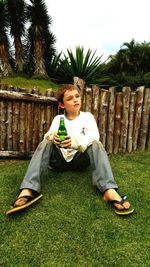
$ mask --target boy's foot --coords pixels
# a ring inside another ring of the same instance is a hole
[[[27,196],[32,197],[33,197],[33,191],[30,189],[22,189],[22,190],[19,195],[15,202],[13,203],[13,207],[16,207],[21,206],[25,204],[26,204],[27,200],[27,198],[25,197],[24,199],[23,196]]]
[[[111,202],[116,209],[115,208],[115,213],[117,213],[119,215],[126,215],[131,214],[134,210],[131,206],[126,196],[121,197],[117,192],[115,189],[109,189],[104,192],[103,198],[105,202]]]
[[[34,192],[30,189],[23,189],[18,197],[12,205],[11,209],[6,212],[7,215],[9,215],[20,211],[26,208],[34,203],[39,200],[42,196],[42,194],[38,194],[36,191],[36,193]]]

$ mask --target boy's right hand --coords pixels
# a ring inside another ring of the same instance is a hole
[[[60,146],[58,145],[60,145],[60,141],[59,137],[57,133],[54,133],[53,138],[53,144]]]

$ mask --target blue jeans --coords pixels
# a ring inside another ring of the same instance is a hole
[[[118,187],[114,179],[108,157],[106,152],[101,142],[99,141],[94,141],[87,149],[85,153],[85,158],[82,152],[81,156],[86,163],[86,168],[89,164],[91,167],[92,175],[92,179],[93,185],[97,187],[102,194],[106,190],[111,188],[118,189]],[[34,153],[29,165],[25,176],[22,182],[20,189],[26,188],[31,189],[40,193],[41,189],[41,176],[44,171],[49,167],[51,159],[52,158],[54,159],[56,152],[57,157],[57,151],[54,152],[54,145],[49,141],[43,140],[38,146]],[[64,159],[64,170],[67,170],[67,166],[69,170],[73,170],[74,171],[79,168],[74,167],[81,165],[85,166],[85,164],[79,164],[80,160],[75,158],[76,154],[71,165],[67,165],[68,164]],[[62,165],[62,159],[60,155],[60,159],[59,156],[56,161],[56,169],[60,164],[59,160],[61,161],[61,167]]]

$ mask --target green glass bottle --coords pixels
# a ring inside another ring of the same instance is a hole
[[[65,136],[67,135],[67,131],[65,125],[64,119],[62,116],[60,119],[60,122],[57,134],[58,134],[60,141],[61,142],[65,140]]]

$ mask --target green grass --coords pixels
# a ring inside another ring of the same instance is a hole
[[[18,76],[16,77],[4,77],[1,81],[2,84],[6,84],[11,85],[18,88],[25,88],[30,89],[37,88],[41,91],[45,91],[50,88],[54,89],[54,90],[58,88],[58,85],[54,84],[50,79],[48,80],[33,79],[29,78],[29,79],[24,77]]]
[[[48,171],[43,175],[42,184],[42,188],[43,198],[36,204],[30,207],[23,212],[12,216],[6,216],[5,212],[9,207],[10,203],[15,199],[18,193],[18,189],[26,170],[29,161],[17,160],[0,160],[0,189],[1,203],[0,254],[0,266],[9,267],[41,267],[61,266],[70,267],[97,267],[108,267],[112,266],[127,267],[146,267],[150,266],[149,239],[149,215],[150,213],[148,204],[149,198],[150,152],[146,151],[122,155],[111,155],[110,160],[114,174],[121,191],[127,194],[136,211],[129,217],[121,217],[115,214],[112,206],[103,202],[100,196],[92,186],[90,171],[78,173],[68,172],[64,173],[52,172]]]

